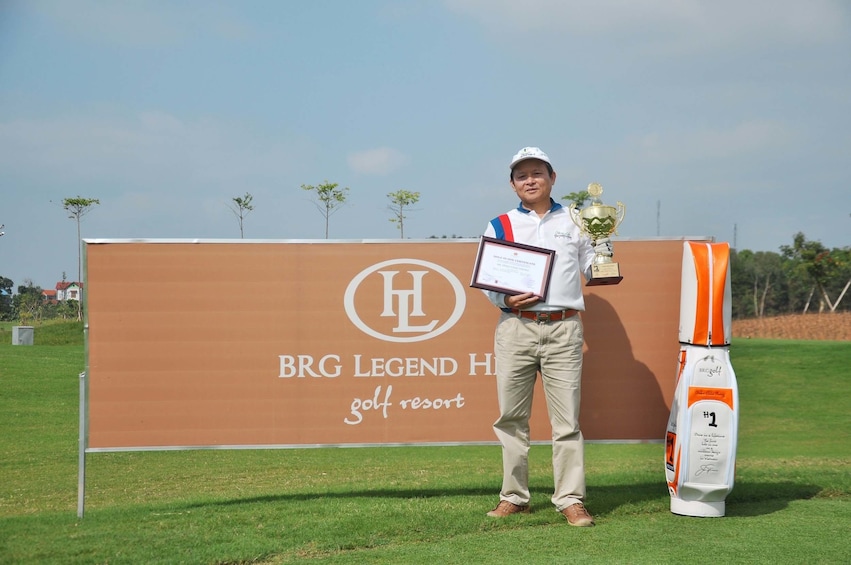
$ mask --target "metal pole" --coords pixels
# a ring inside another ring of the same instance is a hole
[[[79,376],[79,444],[78,467],[78,495],[77,514],[78,518],[82,518],[84,514],[85,488],[85,458],[87,439],[87,421],[85,372],[81,372]]]

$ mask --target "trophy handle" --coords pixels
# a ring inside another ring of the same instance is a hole
[[[569,209],[569,215],[574,224],[579,228],[582,233],[584,230],[583,224],[581,222],[580,212],[578,208],[572,205]]]
[[[618,235],[617,232],[617,228],[622,222],[625,217],[625,205],[619,201],[616,203],[617,207],[617,214],[615,226],[613,231],[614,235]]]

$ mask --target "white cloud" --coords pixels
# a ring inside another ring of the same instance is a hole
[[[495,33],[517,35],[537,34],[542,39],[552,40],[554,35],[581,41],[585,50],[616,50],[624,56],[659,54],[674,57],[720,49],[734,50],[746,45],[767,48],[829,43],[849,34],[849,7],[838,0],[750,0],[743,2],[736,0],[645,0],[638,2],[631,0],[524,0],[444,0],[448,9],[477,21]]]
[[[85,116],[50,119],[22,119],[0,122],[0,165],[7,173],[33,176],[48,184],[88,181],[103,186],[113,185],[114,190],[162,191],[200,187],[208,190],[222,188],[238,192],[250,187],[251,182],[277,183],[299,164],[307,160],[306,149],[295,139],[291,145],[268,139],[228,123],[209,120],[185,121],[164,112],[144,112],[132,119],[97,116]]]
[[[171,2],[158,2],[153,4],[148,0],[122,0],[117,2],[109,0],[36,0],[32,4],[40,13],[53,20],[68,32],[91,41],[99,41],[127,47],[149,47],[168,46],[194,38],[200,32],[205,32],[224,39],[242,40],[252,36],[255,31],[225,4],[206,2],[202,6]]]
[[[656,132],[629,140],[626,152],[633,154],[633,159],[659,164],[675,164],[682,165],[697,161],[716,161],[721,162],[739,159],[752,159],[756,156],[775,154],[778,150],[789,146],[796,136],[787,125],[773,121],[747,121],[725,129],[709,129],[672,132]]]
[[[386,175],[395,171],[407,165],[410,161],[409,157],[396,149],[385,147],[362,151],[350,154],[347,158],[347,162],[352,170],[359,173],[378,175]]]

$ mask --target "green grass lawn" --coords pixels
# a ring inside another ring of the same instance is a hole
[[[661,444],[588,444],[587,449],[588,506],[598,519],[596,528],[570,528],[549,503],[552,485],[548,446],[534,446],[530,456],[533,514],[494,521],[484,515],[497,501],[501,475],[499,447],[487,446],[97,453],[87,455],[86,516],[77,519],[78,389],[84,362],[81,325],[59,324],[36,329],[35,346],[12,346],[9,329],[0,327],[0,540],[0,563],[478,563],[493,562],[564,563],[578,561],[594,563],[844,563],[850,561],[851,489],[851,410],[848,369],[851,364],[851,343],[742,340],[733,344],[732,357],[739,383],[741,403],[736,487],[727,500],[726,518],[689,518],[670,514]]]

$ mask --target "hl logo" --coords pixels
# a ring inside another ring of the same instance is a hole
[[[440,265],[416,259],[394,259],[375,264],[365,269],[353,278],[346,290],[344,300],[346,314],[355,326],[365,333],[380,340],[394,342],[415,342],[431,339],[449,330],[460,318],[465,308],[466,298],[464,287],[453,273]],[[383,300],[380,317],[394,317],[396,321],[391,334],[382,333],[368,325],[357,311],[355,304],[355,296],[360,285],[373,274],[382,277]],[[431,275],[442,276],[449,284],[451,292],[441,296],[439,300],[454,300],[454,307],[449,317],[442,321],[435,318],[429,319],[424,291],[424,280]],[[424,323],[417,323],[416,318],[423,319]]]
[[[438,322],[433,320],[425,326],[410,326],[409,316],[420,317],[426,316],[422,308],[422,285],[423,277],[430,271],[408,271],[412,279],[413,288],[409,290],[399,290],[393,287],[394,278],[400,271],[377,271],[384,279],[384,306],[381,317],[397,317],[398,324],[392,331],[397,332],[430,332]],[[398,307],[398,316],[394,312],[394,302]]]

